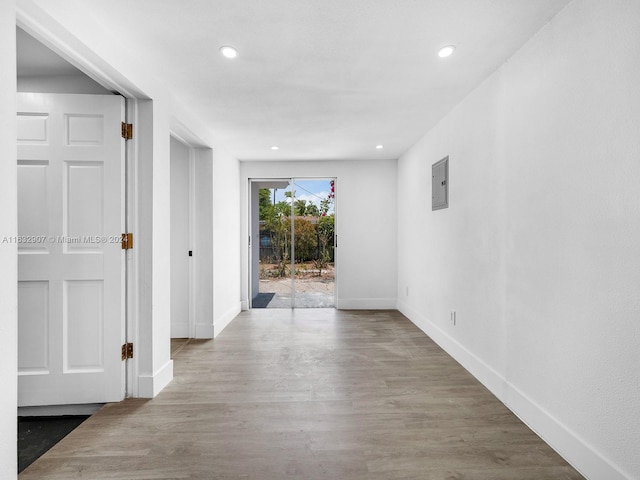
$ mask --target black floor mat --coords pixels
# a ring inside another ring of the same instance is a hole
[[[18,417],[18,471],[21,472],[42,455],[72,431],[85,420],[89,417],[87,416],[72,416],[34,417]]]
[[[275,293],[260,293],[254,297],[252,301],[252,308],[267,308],[267,307],[275,295]]]

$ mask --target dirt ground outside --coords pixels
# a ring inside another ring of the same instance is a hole
[[[335,279],[334,264],[329,264],[320,271],[314,266],[312,262],[295,264],[295,288],[296,292],[305,293],[310,293],[314,292],[332,294],[334,293],[335,285]],[[278,266],[274,264],[260,263],[260,279],[259,292],[264,293],[287,294],[291,292],[291,281],[290,268],[287,269],[287,276],[281,277],[274,276]]]

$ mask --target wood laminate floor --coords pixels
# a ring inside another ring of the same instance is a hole
[[[304,310],[254,310],[240,314],[214,341],[191,340],[174,357],[174,381],[153,400],[135,399],[105,406],[21,474],[20,480],[121,479],[226,479],[436,480],[538,480],[579,479],[583,478],[458,364],[398,312],[337,311],[332,309]]]

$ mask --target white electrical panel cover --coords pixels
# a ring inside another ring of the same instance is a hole
[[[432,165],[432,210],[436,210],[443,209],[448,207],[449,199],[448,187],[449,185],[449,174],[448,169],[449,157],[447,156]]]

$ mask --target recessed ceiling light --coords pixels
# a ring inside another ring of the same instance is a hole
[[[384,148],[383,145],[379,144],[378,146],[377,144],[375,148],[379,150],[383,149]]]
[[[271,146],[271,150],[275,150],[273,151],[279,150],[279,147],[274,145],[275,146]]]
[[[438,51],[438,56],[441,58],[445,58],[451,56],[454,52],[456,47],[452,45],[448,45],[443,47]]]
[[[227,58],[232,59],[237,57],[238,56],[238,52],[234,47],[230,46],[221,46],[219,50],[222,55]]]

